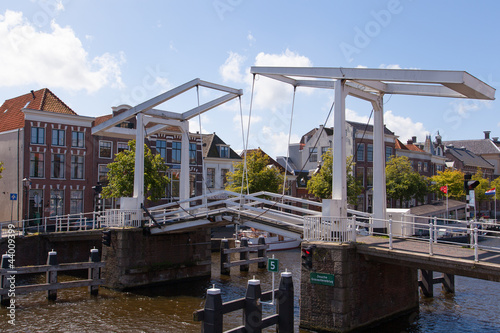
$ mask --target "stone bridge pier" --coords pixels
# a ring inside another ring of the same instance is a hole
[[[210,228],[184,232],[152,235],[139,228],[111,228],[111,239],[110,246],[102,245],[102,260],[106,262],[103,272],[107,287],[119,290],[125,290],[134,288],[168,283],[183,280],[209,278],[211,274],[211,251]]]
[[[300,301],[300,327],[322,332],[346,332],[366,328],[392,318],[413,312],[418,310],[419,305],[417,269],[367,260],[364,255],[357,253],[355,244],[342,244],[319,242],[302,242],[302,248],[316,244],[312,257],[312,270],[302,268],[301,276]]]

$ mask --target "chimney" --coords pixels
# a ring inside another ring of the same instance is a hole
[[[490,139],[490,135],[491,131],[483,131],[484,133],[485,138],[484,136],[485,139]]]
[[[33,99],[35,99],[35,97],[34,90],[29,91],[31,92]]]
[[[407,144],[412,144],[413,143],[412,139],[408,139],[407,142]]]
[[[412,142],[415,144],[417,141],[417,137],[416,136],[412,136]]]
[[[500,137],[494,137],[492,138],[494,142],[498,142],[499,138]]]

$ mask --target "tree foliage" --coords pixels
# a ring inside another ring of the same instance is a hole
[[[333,172],[333,158],[331,148],[327,152],[322,155],[322,164],[319,171],[311,177],[307,184],[307,188],[310,194],[312,194],[317,197],[323,199],[331,198],[332,194]],[[359,181],[353,176],[352,172],[354,165],[352,156],[349,156],[346,161],[347,165],[346,169],[347,195],[348,204],[355,205],[357,202],[357,198],[362,191]]]
[[[459,200],[463,198],[465,194],[464,189],[464,173],[458,170],[447,169],[444,171],[438,171],[438,174],[431,177],[431,190],[436,193],[444,194],[440,190],[441,187],[446,186],[448,187],[448,197],[453,198]]]
[[[128,142],[129,149],[116,154],[114,162],[108,164],[108,184],[102,188],[102,194],[104,198],[132,197],[133,193],[135,161],[135,139]],[[158,154],[154,155],[149,148],[145,144],[144,157],[144,191],[146,199],[152,201],[156,201],[165,196],[165,189],[170,182],[170,180],[166,174],[168,167],[162,157]]]
[[[263,191],[278,193],[283,190],[284,175],[275,166],[270,164],[269,157],[259,149],[249,152],[246,158],[248,180],[247,182],[246,176],[243,185],[243,193],[253,193]],[[226,173],[227,181],[226,190],[227,190],[239,193],[242,191],[242,186],[244,167],[245,163],[242,161],[234,165],[234,171]]]
[[[424,196],[428,193],[427,181],[425,177],[421,176],[418,172],[414,170],[408,157],[404,156],[400,156],[398,157],[392,156],[386,165],[386,189],[387,197],[391,199],[400,200],[401,203],[415,198],[419,201],[423,201]]]
[[[478,170],[478,172],[471,177],[472,180],[476,180],[479,181],[479,185],[474,189],[475,200],[479,203],[478,207],[480,207],[481,202],[488,200],[492,197],[490,196],[485,194],[486,191],[490,189],[490,182],[486,179],[484,178],[482,170]]]
[[[491,180],[490,186],[490,190],[492,188],[495,188],[497,191],[500,190],[500,177],[495,178],[492,182]],[[496,197],[490,195],[491,199],[493,199]]]

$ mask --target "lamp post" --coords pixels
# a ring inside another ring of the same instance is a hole
[[[23,209],[25,213],[24,215],[24,219],[27,220],[29,217],[29,187],[31,183],[31,181],[29,178],[25,178],[22,180],[23,186],[24,194],[26,209],[24,209],[24,203],[23,205]]]

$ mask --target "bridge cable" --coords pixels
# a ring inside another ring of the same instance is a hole
[[[294,84],[292,104],[291,112],[289,129],[287,147],[287,151],[285,161],[285,167],[284,178],[282,196],[282,204],[285,193],[286,189],[286,185],[288,168],[289,151],[291,136],[292,127],[294,111],[295,103],[296,91],[296,87]]]

